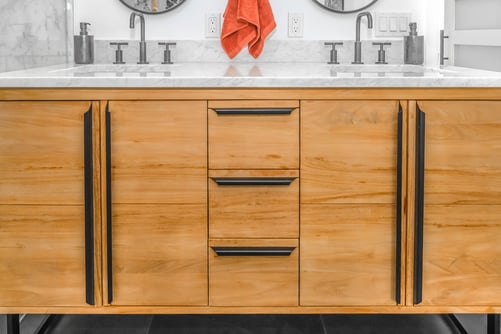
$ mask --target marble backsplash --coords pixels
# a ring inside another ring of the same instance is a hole
[[[70,53],[67,41],[68,31],[68,20],[70,16],[68,12],[70,0],[18,0],[16,1],[0,1],[0,8],[0,62],[0,72],[64,63]]]
[[[149,40],[147,44],[147,59],[150,64],[159,64],[163,61],[165,46],[158,46],[158,42],[175,42],[176,46],[172,47],[172,61],[178,62],[300,62],[328,63],[331,47],[323,45],[325,41],[299,40],[268,40],[261,55],[255,60],[245,48],[234,59],[230,60],[222,48],[219,40],[203,40],[199,41],[185,40],[153,41]],[[138,41],[123,41],[95,40],[95,63],[112,64],[115,59],[116,46],[110,46],[110,42],[128,42],[128,45],[123,47],[123,60],[129,64],[136,64],[139,58],[139,48]],[[379,42],[391,42],[392,46],[386,47],[386,59],[389,64],[403,64],[403,40],[377,40]],[[345,43],[337,47],[338,53],[338,63],[343,64],[351,64],[354,57],[354,41],[335,41]],[[376,40],[363,41],[362,52],[362,61],[367,64],[373,64],[377,61],[379,47],[371,44]]]

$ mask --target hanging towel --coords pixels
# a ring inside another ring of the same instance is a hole
[[[221,36],[221,43],[223,48],[230,58],[233,58],[247,45],[250,54],[255,58],[259,56],[263,50],[265,38],[275,29],[276,25],[269,0],[229,0],[224,15],[224,21]]]

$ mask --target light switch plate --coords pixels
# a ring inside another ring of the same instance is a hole
[[[411,21],[411,13],[403,12],[376,12],[376,26],[375,37],[392,37],[407,36],[409,32],[409,24]]]

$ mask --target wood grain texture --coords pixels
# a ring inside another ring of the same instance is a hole
[[[301,203],[395,203],[397,154],[397,123],[398,101],[301,101]]]
[[[347,88],[343,87],[323,88],[310,88],[306,87],[294,88],[274,88],[266,87],[264,88],[0,88],[0,100],[71,100],[126,100],[130,101],[143,100],[224,100],[228,101],[237,100],[275,100],[279,99],[298,100],[314,99],[337,100],[414,100],[418,99],[423,100],[427,99],[432,100],[498,100],[501,95],[501,88],[492,87],[474,88],[365,88]]]
[[[113,203],[205,203],[207,198],[207,128],[206,101],[111,101],[108,106],[111,113],[112,188]]]
[[[84,206],[7,205],[0,205],[0,306],[9,307],[85,306],[85,251]]]
[[[209,108],[282,108],[289,107],[295,110],[289,115],[217,115],[212,109],[208,109],[209,135],[209,169],[299,169],[299,113],[297,101],[234,101],[230,102],[218,101],[209,101]]]
[[[425,209],[424,242],[423,295],[423,306],[430,305],[501,306],[501,244],[499,240],[501,228],[501,206],[497,205],[427,205]]]
[[[213,250],[209,248],[209,306],[298,306],[298,257],[299,249],[296,248],[290,256],[235,256],[217,256]],[[226,240],[209,240],[209,246],[238,246],[242,247],[273,246],[298,247],[297,239],[274,239]]]
[[[301,205],[301,214],[300,293],[302,306],[351,306],[374,305],[395,305],[395,210],[394,205],[365,205]]]
[[[114,204],[113,209],[113,305],[207,305],[208,286],[207,267],[207,209],[205,205],[148,205]]]
[[[425,203],[430,204],[501,204],[501,138],[501,101],[418,101],[418,105],[426,114],[425,191]]]
[[[0,175],[0,204],[54,204],[81,205],[83,201],[84,154],[83,125],[83,115],[90,107],[90,102],[0,102]]]
[[[299,238],[299,179],[299,171],[279,170],[246,170],[244,171],[209,171],[209,177],[292,177],[296,178],[289,186],[218,186],[215,181],[209,178],[209,224],[210,238]]]

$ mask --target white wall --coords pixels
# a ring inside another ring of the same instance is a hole
[[[354,39],[356,14],[337,14],[326,10],[309,0],[270,0],[278,27],[270,38],[277,39],[287,39],[287,22],[288,12],[304,12],[304,39],[310,40],[349,39]],[[170,12],[164,14],[150,15],[146,16],[146,38],[157,40],[163,39],[192,40],[205,39],[204,22],[205,14],[215,12],[223,13],[228,0],[187,0],[185,4]],[[129,29],[129,17],[131,10],[126,7],[118,0],[74,0],[75,29],[78,33],[78,22],[85,21],[92,23],[91,30],[96,39],[116,40],[121,39],[137,39],[140,32]],[[411,12],[413,21],[417,21],[419,30],[424,32],[426,12],[425,4],[434,2],[431,0],[379,0],[376,4],[368,9],[372,14],[376,11]],[[362,38],[367,38],[366,29],[362,29]]]

